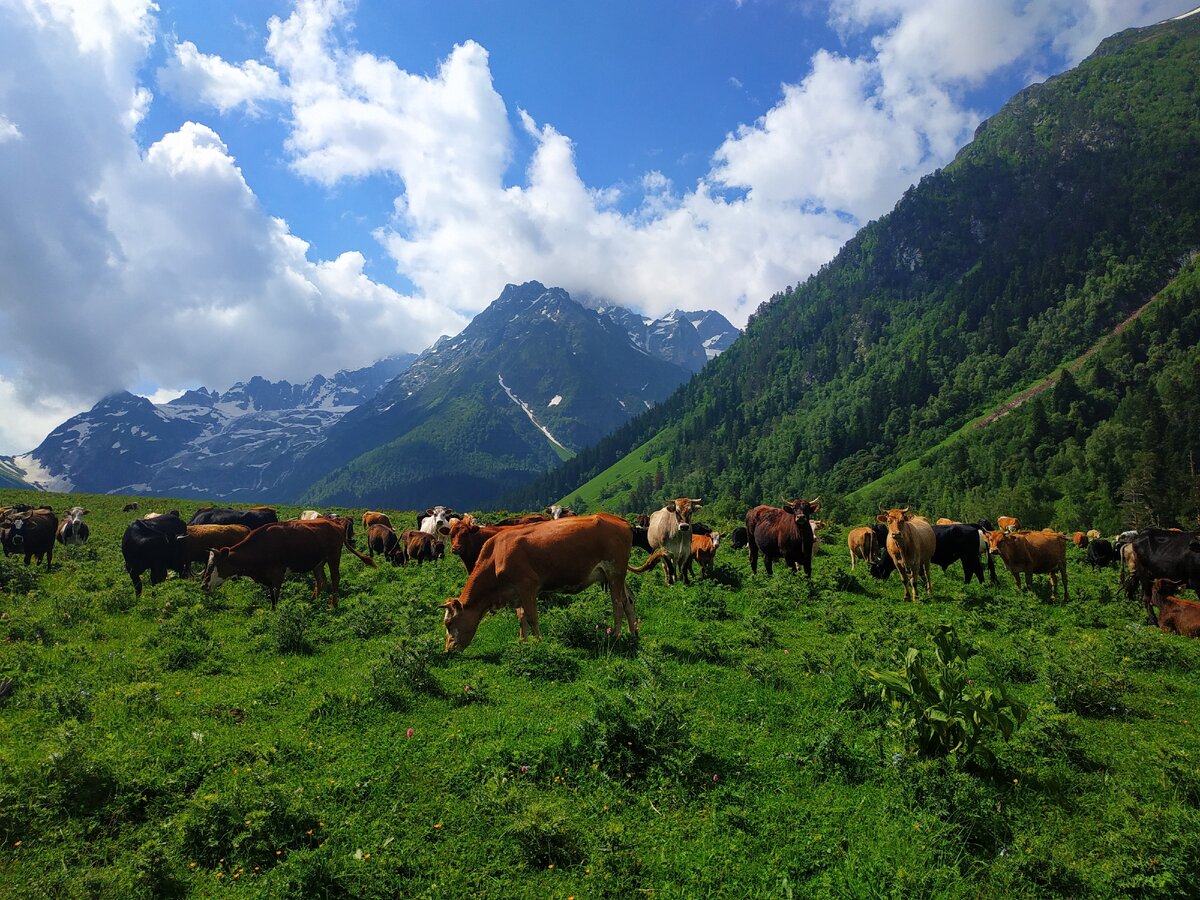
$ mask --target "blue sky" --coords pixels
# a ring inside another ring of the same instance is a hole
[[[266,0],[0,0],[0,332],[18,337],[0,349],[0,455],[27,452],[56,424],[115,389],[162,397],[200,384],[221,389],[255,374],[298,381],[402,351],[420,351],[443,333],[456,333],[508,283],[532,279],[607,297],[647,313],[714,307],[740,325],[760,302],[817,269],[864,223],[887,212],[909,185],[950,160],[979,124],[1018,89],[1075,65],[1109,33],[1187,12],[1187,0],[702,0],[667,2]]]

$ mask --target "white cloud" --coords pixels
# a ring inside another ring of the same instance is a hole
[[[0,144],[7,141],[19,139],[22,135],[19,127],[0,113]]]
[[[168,64],[160,69],[157,76],[160,86],[186,101],[211,106],[223,113],[243,105],[251,115],[260,112],[259,102],[284,99],[287,94],[275,70],[251,59],[238,65],[229,64],[218,57],[201,53],[192,41],[184,41],[175,44]]]
[[[55,427],[80,411],[76,403],[51,397],[26,397],[13,380],[0,376],[0,433],[0,455],[14,456],[34,449]]]

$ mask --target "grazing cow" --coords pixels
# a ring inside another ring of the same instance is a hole
[[[134,586],[136,596],[140,597],[142,590],[141,574],[149,569],[151,585],[156,585],[166,580],[168,568],[184,577],[188,571],[187,542],[187,527],[179,517],[174,515],[160,515],[150,519],[136,519],[128,525],[122,537],[121,548],[125,563],[125,568]]]
[[[810,523],[812,516],[820,510],[819,497],[812,500],[795,499],[778,508],[762,505],[754,507],[746,513],[745,526],[747,530],[750,562],[752,573],[756,574],[759,554],[763,556],[767,576],[773,575],[773,562],[781,557],[787,566],[797,573],[802,566],[809,579],[812,573],[811,563],[814,537]]]
[[[373,525],[379,524],[384,525],[390,528],[394,528],[389,516],[385,513],[374,511],[365,511],[362,516],[362,524],[364,529],[368,529]]]
[[[917,601],[916,580],[923,579],[927,594],[932,594],[930,574],[930,564],[936,548],[936,537],[932,526],[922,517],[912,515],[906,507],[891,509],[877,516],[877,522],[886,526],[887,534],[885,545],[887,554],[895,568],[900,573],[904,586],[904,600]]]
[[[633,547],[643,550],[648,553],[654,552],[649,543],[649,528],[640,526],[632,526],[633,535],[632,542]]]
[[[403,544],[407,560],[420,563],[444,558],[444,543],[435,536],[416,529],[410,529],[403,532],[400,539]]]
[[[576,514],[571,508],[563,506],[559,503],[546,508],[545,513],[549,518],[555,520],[567,517],[575,516]]]
[[[437,535],[441,527],[448,526],[451,518],[457,515],[451,508],[443,506],[437,506],[426,509],[424,513],[418,513],[418,530],[433,537]]]
[[[711,578],[716,551],[720,544],[722,537],[720,533],[714,531],[707,535],[693,534],[691,540],[691,554],[686,567],[686,572],[690,576],[693,559],[699,566],[702,577]]]
[[[373,558],[377,552],[390,560],[393,566],[403,566],[407,560],[407,553],[393,529],[387,525],[373,524],[367,530],[367,537],[368,553]]]
[[[68,511],[59,526],[56,535],[58,542],[64,545],[80,545],[86,542],[89,536],[89,529],[82,517],[90,512],[80,506],[75,506]]]
[[[506,517],[495,523],[496,526],[512,526],[534,524],[551,520],[551,516],[541,513],[531,513]],[[438,533],[443,533],[440,528]]]
[[[1086,560],[1094,570],[1107,567],[1117,559],[1118,555],[1111,542],[1102,538],[1090,539],[1086,552]]]
[[[1016,517],[1006,516],[998,516],[996,522],[998,530],[1009,532],[1016,532],[1020,527],[1020,522]]]
[[[631,544],[631,528],[624,520],[604,513],[571,517],[542,524],[503,529],[487,541],[459,597],[443,602],[447,652],[464,650],[471,642],[483,616],[505,606],[516,608],[521,640],[530,633],[540,638],[536,600],[540,592],[578,593],[591,584],[605,584],[612,599],[615,635],[620,636],[623,616],[633,636],[638,631],[633,597],[625,583]]]
[[[747,547],[749,539],[748,531],[744,525],[736,527],[731,533],[730,540],[730,545],[733,550],[740,550]]]
[[[190,567],[191,563],[207,564],[210,553],[214,550],[234,546],[242,541],[252,529],[246,525],[231,524],[227,525],[186,525],[186,541],[187,555],[185,571],[181,574],[185,577],[190,577]]]
[[[973,525],[957,523],[957,524],[933,526],[935,547],[930,563],[941,567],[943,573],[953,563],[962,562],[964,574],[964,583],[969,584],[973,576],[984,584],[983,569],[980,558],[986,549],[981,549],[979,529]],[[878,578],[886,578],[895,567],[892,558],[884,553],[871,567],[871,573]],[[992,557],[988,553],[987,558],[993,584],[996,580]]]
[[[1180,591],[1186,586],[1183,582],[1160,578],[1153,582],[1151,597],[1151,607],[1157,614],[1157,624],[1161,631],[1189,637],[1200,637],[1200,603],[1169,595],[1169,591]]]
[[[855,569],[856,561],[860,559],[869,564],[875,559],[875,537],[874,528],[867,526],[852,529],[848,534],[847,541],[850,554],[851,569]]]
[[[273,611],[276,607],[283,582],[289,573],[312,572],[314,577],[313,601],[317,600],[324,581],[324,568],[328,564],[331,589],[330,608],[337,608],[342,550],[346,548],[371,568],[376,567],[373,560],[346,544],[344,527],[339,523],[323,518],[310,521],[293,521],[267,524],[255,529],[238,545],[212,551],[202,581],[205,590],[212,590],[232,577],[247,576],[267,588]]]
[[[664,570],[667,584],[673,584],[681,574],[685,583],[689,580],[685,568],[691,554],[691,514],[702,507],[702,499],[677,498],[666,500],[664,507],[651,514],[648,530],[648,541],[652,549],[664,551]]]
[[[1049,574],[1052,600],[1056,595],[1058,576],[1062,578],[1064,603],[1069,600],[1065,549],[1066,535],[1047,529],[1042,531],[1016,534],[999,530],[988,533],[988,542],[993,553],[998,553],[1020,589],[1020,575],[1024,573],[1026,586],[1032,589],[1032,575],[1037,574]]]
[[[1078,531],[1073,533],[1072,537],[1072,541],[1075,546],[1081,549],[1086,549],[1090,540],[1085,532]]]
[[[1168,579],[1185,584],[1193,590],[1200,590],[1200,537],[1194,534],[1154,528],[1142,529],[1131,545],[1134,562],[1134,577],[1142,589],[1142,598],[1149,617],[1153,619],[1150,603],[1153,582],[1157,579]]]
[[[238,524],[254,529],[266,524],[277,523],[278,519],[276,511],[269,507],[254,507],[244,510],[229,508],[220,508],[209,507],[198,510],[186,524],[193,525]]]
[[[0,540],[5,556],[12,554],[23,555],[26,567],[35,559],[39,565],[45,557],[47,572],[51,568],[54,546],[58,529],[58,520],[56,514],[48,508],[38,508],[18,512],[8,511],[0,521]]]
[[[139,503],[135,501],[125,504],[122,511],[124,512],[135,511],[139,509]]]

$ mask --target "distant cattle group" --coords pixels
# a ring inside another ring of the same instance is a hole
[[[380,558],[396,567],[440,562],[448,549],[465,568],[466,582],[459,596],[442,602],[447,651],[468,647],[484,614],[506,607],[516,609],[521,637],[538,634],[537,596],[544,592],[574,593],[592,584],[602,584],[611,595],[615,631],[638,632],[633,593],[626,581],[626,572],[643,573],[662,565],[666,584],[728,577],[717,570],[717,554],[746,551],[752,576],[758,577],[760,559],[769,579],[777,562],[810,580],[826,522],[816,517],[823,507],[819,497],[750,507],[739,524],[724,535],[694,517],[706,507],[700,498],[676,497],[628,521],[606,514],[580,515],[560,504],[487,522],[444,505],[427,507],[405,524],[392,513],[372,509],[355,516],[305,509],[296,520],[281,521],[273,507],[202,507],[185,522],[178,510],[152,511],[128,522],[119,545],[136,596],[141,596],[146,573],[152,586],[160,584],[173,572],[185,579],[200,565],[202,588],[211,591],[230,578],[244,576],[264,586],[273,609],[289,574],[312,574],[314,601],[328,583],[331,607],[338,605],[341,555],[347,551],[372,568]],[[1031,589],[1034,576],[1048,576],[1052,598],[1069,602],[1068,549],[1096,571],[1117,566],[1119,582],[1130,598],[1139,598],[1148,622],[1183,635],[1200,636],[1200,603],[1176,595],[1200,589],[1200,535],[1175,529],[1143,528],[1105,538],[1095,528],[1064,532],[1023,529],[1017,517],[1008,515],[966,523],[943,517],[933,523],[907,506],[880,510],[874,520],[846,530],[850,571],[862,562],[878,580],[898,572],[905,601],[934,594],[931,568],[961,564],[965,583],[997,583],[994,559],[998,556],[1019,590]],[[52,569],[55,543],[71,549],[89,541],[88,510],[76,505],[58,514],[48,506],[0,507],[0,541],[5,553]],[[366,535],[365,554],[355,547],[355,523],[361,522]],[[629,563],[633,550],[648,554],[640,566]],[[131,501],[123,511],[137,514],[139,504]]]

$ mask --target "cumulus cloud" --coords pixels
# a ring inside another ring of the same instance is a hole
[[[249,114],[258,114],[261,102],[285,99],[286,92],[275,70],[256,61],[249,60],[237,65],[228,63],[218,57],[201,53],[191,41],[175,43],[169,62],[159,70],[157,77],[160,85],[186,101],[211,106],[223,113],[242,106]]]

